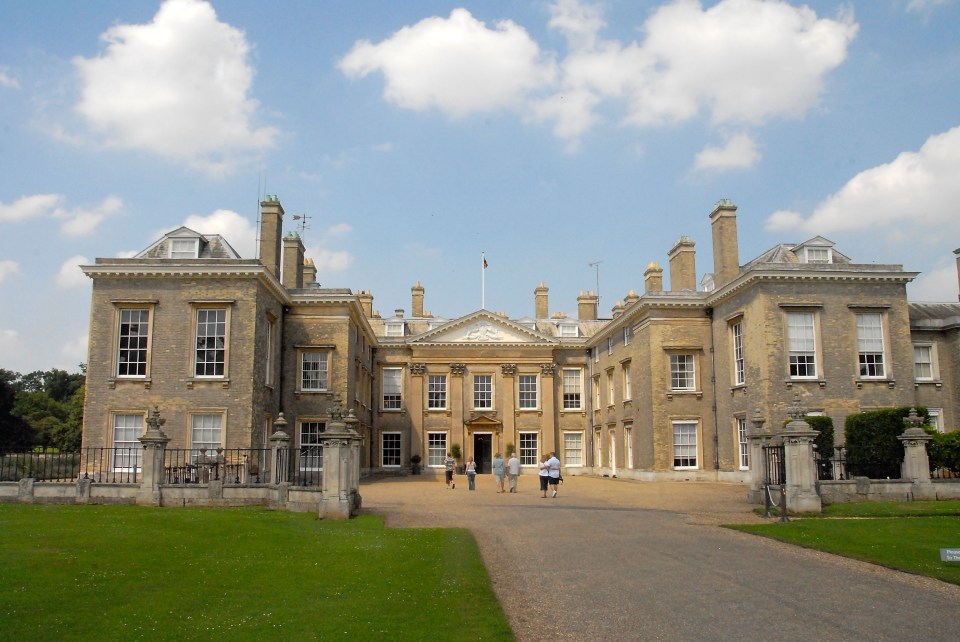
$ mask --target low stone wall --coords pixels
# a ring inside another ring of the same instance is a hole
[[[836,503],[874,501],[903,501],[943,499],[960,499],[960,479],[934,480],[924,484],[918,484],[908,480],[874,480],[864,477],[857,477],[851,480],[829,481],[819,481],[816,487],[824,505]]]
[[[270,485],[224,485],[220,480],[212,480],[206,484],[172,485],[161,486],[155,495],[145,495],[139,484],[102,484],[83,479],[75,483],[54,482],[38,482],[32,479],[24,479],[17,482],[0,482],[0,502],[11,503],[72,504],[150,504],[168,507],[219,507],[264,506],[300,512],[315,512],[319,510],[322,493],[320,488],[293,487],[288,484]]]

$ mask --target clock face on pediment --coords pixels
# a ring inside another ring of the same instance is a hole
[[[526,329],[519,325],[482,314],[463,318],[460,322],[449,323],[444,326],[426,334],[415,342],[420,343],[458,343],[483,345],[487,344],[508,343],[512,344],[553,342],[552,338]]]

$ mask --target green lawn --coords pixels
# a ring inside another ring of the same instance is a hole
[[[238,640],[259,639],[513,640],[513,634],[493,591],[473,535],[465,529],[384,529],[381,517],[364,516],[345,522],[319,521],[315,515],[253,509],[166,509],[126,506],[60,506],[0,504],[0,638],[13,640],[168,639]]]
[[[916,574],[924,575],[960,585],[960,563],[940,562],[940,548],[960,548],[960,501],[923,502],[910,502],[856,503],[836,504],[826,507],[823,514],[815,517],[792,518],[790,523],[773,522],[759,525],[728,525],[735,529],[764,536],[805,547],[841,555]]]

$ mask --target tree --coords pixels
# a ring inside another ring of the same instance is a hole
[[[19,374],[5,369],[0,369],[0,452],[4,452],[27,449],[34,445],[35,436],[31,427],[22,419],[12,413],[17,395],[20,391]]]

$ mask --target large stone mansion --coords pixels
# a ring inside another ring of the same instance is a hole
[[[525,466],[535,467],[540,454],[556,450],[568,474],[601,474],[640,479],[746,479],[750,466],[746,434],[756,408],[772,426],[781,424],[796,393],[811,412],[833,416],[840,442],[845,416],[865,409],[916,404],[926,406],[940,431],[956,428],[960,406],[960,304],[908,304],[905,285],[917,276],[898,265],[858,264],[819,236],[798,245],[782,244],[741,265],[738,249],[736,205],[721,200],[710,214],[714,267],[698,284],[694,241],[683,236],[668,253],[669,290],[658,263],[647,266],[641,295],[632,291],[612,309],[612,318],[600,318],[596,293],[580,293],[576,318],[550,310],[549,289],[542,283],[533,290],[535,316],[514,319],[482,309],[457,319],[436,318],[424,311],[425,289],[419,282],[411,288],[411,309],[385,317],[375,313],[370,292],[318,287],[315,269],[297,233],[282,234],[283,208],[275,196],[261,202],[259,259],[242,259],[224,239],[182,227],[169,233],[132,259],[102,258],[83,268],[93,284],[83,441],[86,448],[136,446],[151,408],[161,409],[171,448],[266,448],[281,412],[296,446],[319,444],[332,406],[338,402],[355,413],[363,440],[361,467],[367,471],[409,470],[412,455],[420,455],[427,471],[440,471],[445,454],[456,444],[487,473],[493,454],[514,446]]]

